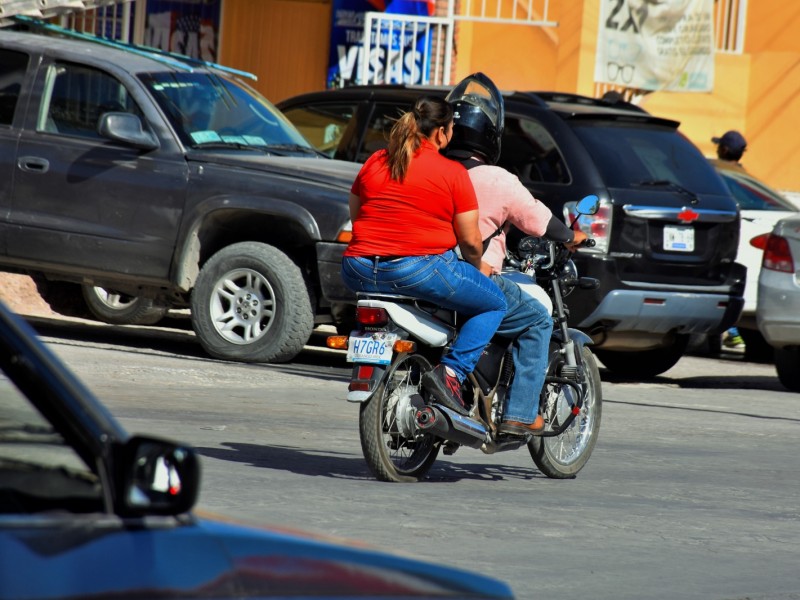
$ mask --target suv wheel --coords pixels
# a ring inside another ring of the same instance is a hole
[[[775,364],[778,377],[781,383],[788,389],[795,392],[800,392],[800,347],[794,346],[794,347],[775,348]]]
[[[98,320],[112,324],[152,325],[160,321],[166,313],[166,308],[155,305],[151,299],[126,295],[106,288],[84,284],[82,288],[83,297],[90,311]]]
[[[314,324],[314,317],[306,284],[299,267],[280,250],[262,243],[242,242],[224,248],[211,257],[202,268],[191,296],[191,309],[193,328],[205,350],[211,355],[217,358],[247,362],[286,362],[298,354],[310,337]]]
[[[768,364],[774,362],[774,353],[773,349],[767,342],[761,333],[756,329],[748,329],[739,327],[739,330],[745,344],[744,357],[746,361]]]
[[[672,345],[661,348],[633,352],[629,351],[614,351],[598,349],[593,349],[595,354],[607,369],[617,376],[628,379],[643,379],[652,378],[665,372],[674,366],[686,352],[689,339],[689,335],[677,335]]]

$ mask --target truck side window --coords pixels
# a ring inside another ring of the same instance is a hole
[[[23,80],[26,72],[29,59],[28,54],[7,50],[0,50],[0,125],[11,125],[12,123]]]
[[[129,112],[142,118],[142,113],[128,93],[123,84],[107,73],[83,66],[66,63],[59,63],[50,67],[47,76],[37,130],[82,137],[99,138],[97,131],[99,118],[106,112]]]
[[[570,176],[566,165],[552,136],[538,121],[528,118],[520,118],[506,115],[504,133],[501,145],[500,165],[518,176],[523,184],[533,182],[566,184],[570,182]]]
[[[323,103],[315,105],[310,105],[284,110],[285,114],[306,139],[318,150],[333,158],[342,141],[344,135],[356,112],[356,103],[351,103]]]

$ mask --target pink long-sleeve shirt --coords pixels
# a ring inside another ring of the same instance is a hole
[[[548,207],[534,197],[523,185],[516,176],[500,167],[491,165],[479,165],[468,170],[479,203],[479,224],[481,235],[484,240],[496,231],[505,222],[512,224],[528,235],[543,236],[553,214]],[[486,263],[490,265],[494,274],[501,273],[506,253],[506,232],[508,228],[507,223],[502,233],[492,238],[489,246],[482,259]]]

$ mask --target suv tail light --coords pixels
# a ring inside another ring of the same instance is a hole
[[[762,264],[762,268],[777,271],[790,273],[794,273],[794,265],[792,256],[788,241],[784,238],[778,235],[770,234],[765,247]]]
[[[565,221],[568,225],[577,219],[573,227],[582,231],[589,237],[595,240],[595,248],[585,249],[581,251],[607,253],[609,248],[609,242],[611,233],[612,219],[612,204],[607,200],[601,200],[599,209],[595,215],[582,215],[578,216],[575,210],[577,202],[569,202],[565,203],[563,208]]]

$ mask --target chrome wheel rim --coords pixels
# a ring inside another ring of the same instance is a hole
[[[429,366],[424,358],[417,355],[411,355],[396,364],[387,379],[383,400],[382,425],[382,442],[389,459],[398,473],[411,473],[423,465],[434,449],[434,437],[428,434],[403,435],[408,431],[410,415],[406,413],[415,410],[408,399],[413,394],[422,394],[421,376]]]
[[[249,269],[238,269],[228,273],[217,282],[210,299],[209,313],[213,324],[220,336],[230,343],[241,345],[251,344],[263,337],[274,323],[275,315],[275,293],[267,279],[256,271]]]
[[[590,442],[594,427],[594,416],[593,405],[594,389],[590,379],[582,388],[585,393],[584,403],[580,411],[567,429],[558,436],[544,438],[544,445],[547,452],[553,461],[566,466],[576,462],[583,454]],[[546,402],[542,411],[545,421],[546,428],[551,430],[559,426],[570,416],[572,409],[577,403],[576,391],[569,385],[559,386],[549,385]]]
[[[126,309],[132,306],[137,300],[137,298],[119,293],[114,291],[107,290],[101,287],[93,286],[92,288],[93,292],[101,303],[111,309],[118,310]]]

